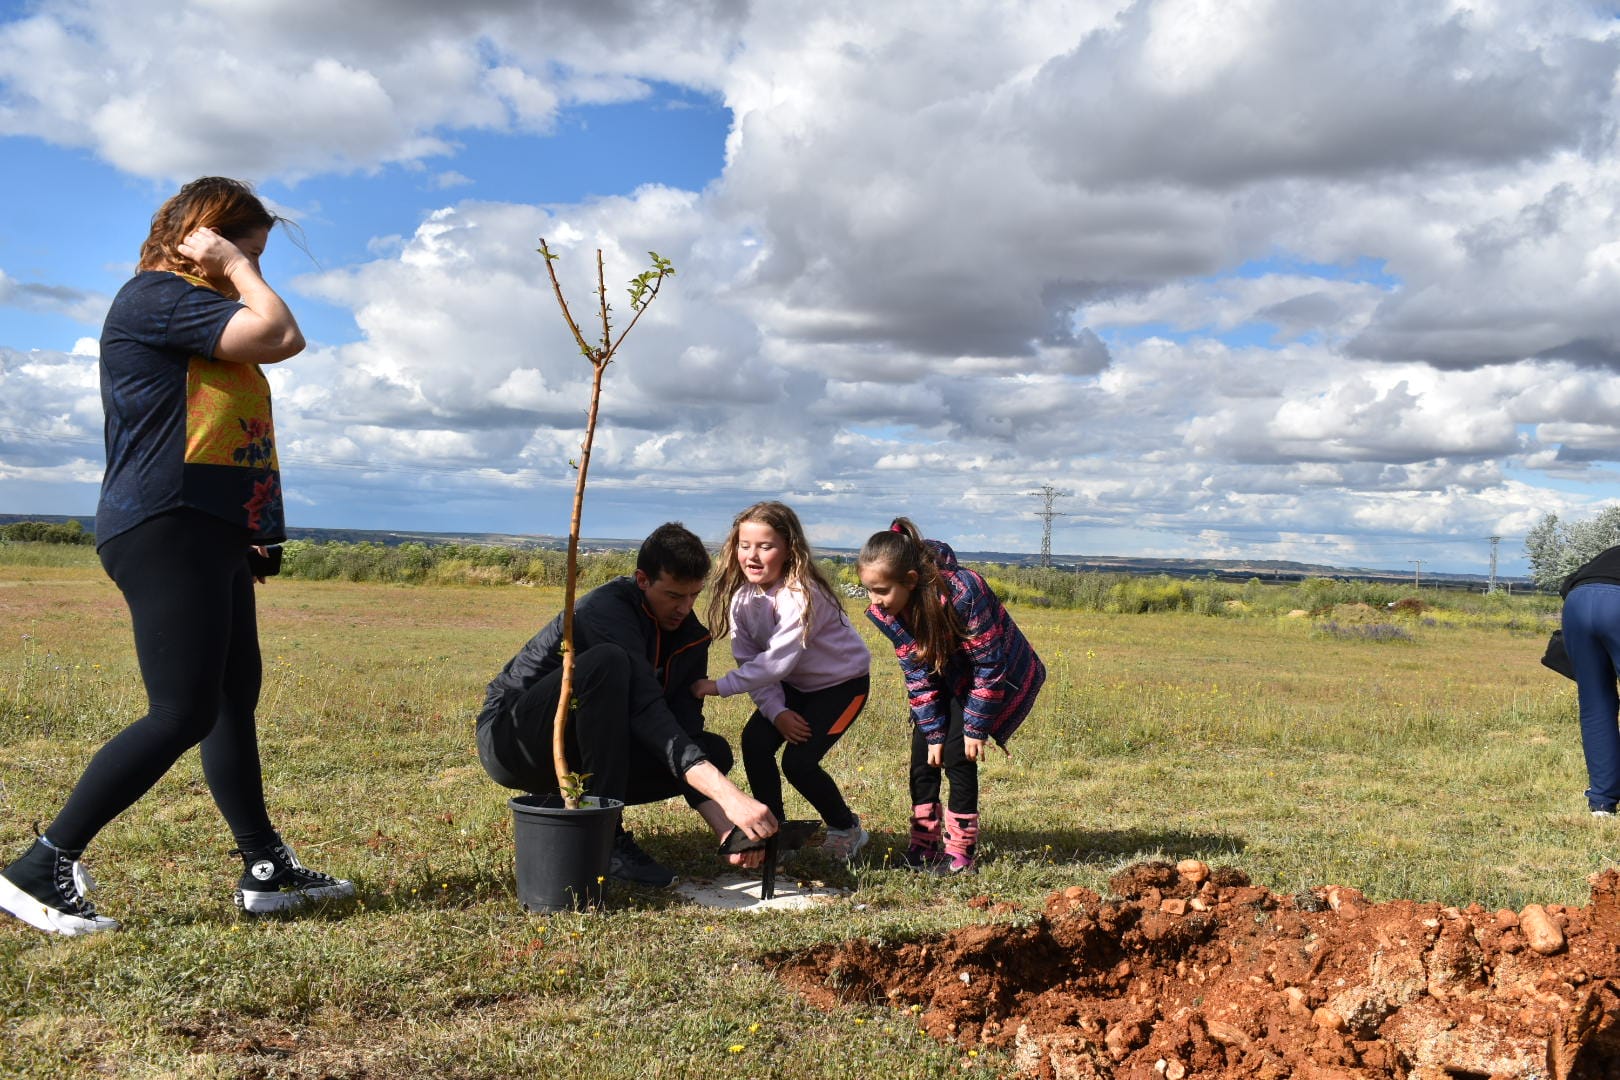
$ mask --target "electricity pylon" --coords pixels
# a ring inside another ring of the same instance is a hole
[[[1051,568],[1051,547],[1052,521],[1057,516],[1065,516],[1063,512],[1054,510],[1052,505],[1056,497],[1067,497],[1070,493],[1056,490],[1051,484],[1046,484],[1036,491],[1027,493],[1042,496],[1044,501],[1043,510],[1036,513],[1044,522],[1040,565],[1044,568]]]

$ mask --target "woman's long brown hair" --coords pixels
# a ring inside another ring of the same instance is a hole
[[[141,248],[137,270],[168,270],[203,278],[202,269],[179,252],[179,244],[198,227],[212,228],[227,240],[239,241],[258,228],[270,228],[283,219],[268,211],[246,182],[223,177],[203,177],[186,184],[157,210],[152,219],[149,234]]]

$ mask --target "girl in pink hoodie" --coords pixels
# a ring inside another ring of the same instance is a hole
[[[784,821],[781,780],[783,775],[827,823],[824,852],[839,859],[852,860],[869,838],[821,761],[861,712],[869,693],[870,652],[815,563],[803,527],[791,507],[769,500],[749,507],[735,518],[717,563],[721,577],[711,597],[708,622],[716,640],[729,633],[738,667],[718,680],[700,679],[691,687],[694,696],[749,694],[757,708],[743,729],[741,740],[745,770],[753,796]],[[785,743],[779,774],[775,756]]]

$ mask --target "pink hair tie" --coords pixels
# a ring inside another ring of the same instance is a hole
[[[891,524],[890,529],[891,532],[901,533],[903,530],[896,522],[895,524]]]

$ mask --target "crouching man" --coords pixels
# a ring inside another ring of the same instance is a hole
[[[677,523],[666,523],[649,535],[640,547],[634,575],[614,579],[576,600],[573,631],[576,654],[572,711],[565,739],[570,769],[588,775],[586,793],[638,805],[683,795],[720,839],[736,827],[755,840],[775,834],[778,824],[768,807],[740,791],[727,777],[734,758],[724,738],[703,729],[702,703],[688,691],[694,681],[706,677],[709,633],[692,611],[710,568],[710,557],[698,537]],[[490,683],[477,722],[477,746],[483,767],[498,784],[529,793],[557,792],[551,745],[562,676],[562,617],[561,613],[522,648]],[[616,879],[657,887],[673,885],[676,874],[645,853],[621,824],[614,845],[610,873]],[[737,865],[755,865],[758,851],[728,857]]]

